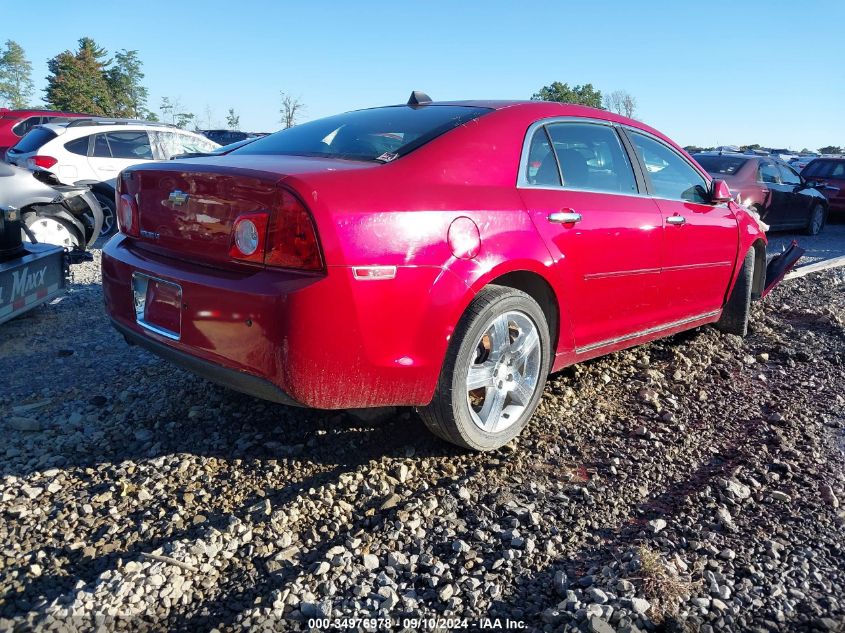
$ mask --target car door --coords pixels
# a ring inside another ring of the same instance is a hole
[[[637,178],[616,127],[606,123],[556,119],[535,123],[529,130],[520,168],[519,191],[536,227],[550,251],[556,277],[567,293],[563,298],[570,313],[572,332],[577,352],[583,354],[597,350],[648,329],[655,324],[663,233],[660,212],[652,199],[640,194]]]
[[[649,191],[660,209],[664,228],[663,251],[660,280],[659,310],[660,320],[663,324],[691,321],[712,316],[723,306],[727,290],[737,259],[738,237],[738,221],[728,204],[710,204],[710,182],[697,168],[671,146],[660,139],[641,131],[625,129],[641,163]]]
[[[122,131],[104,132],[95,135],[91,154],[87,160],[94,174],[95,179],[104,182],[114,181],[121,170],[132,165],[149,160],[154,160],[150,140],[146,130],[120,130]]]
[[[772,229],[777,230],[788,227],[791,223],[788,212],[790,205],[790,188],[783,184],[780,171],[774,161],[767,159],[760,160],[759,177],[761,183],[768,191],[768,203],[765,207],[761,217]]]
[[[803,186],[803,182],[799,174],[787,164],[782,163],[778,165],[780,171],[784,200],[786,207],[784,213],[787,221],[790,225],[804,227],[809,223],[811,206],[813,198],[807,194],[807,188]]]

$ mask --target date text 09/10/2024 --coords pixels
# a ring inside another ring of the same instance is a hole
[[[309,619],[307,623],[309,629],[342,629],[391,630],[396,627],[415,630],[469,629],[490,630],[521,630],[526,628],[526,622],[507,618],[482,618],[474,622],[464,618],[405,618],[398,620],[387,618],[369,618]]]

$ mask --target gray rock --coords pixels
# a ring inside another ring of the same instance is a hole
[[[380,564],[378,557],[372,554],[365,554],[363,557],[363,566],[368,570],[374,570],[378,568]]]
[[[8,419],[9,425],[15,430],[25,432],[35,432],[42,431],[44,427],[40,421],[34,418],[30,417],[13,416]]]
[[[661,531],[666,527],[667,523],[664,519],[659,518],[648,521],[648,523],[653,533],[657,534]]]

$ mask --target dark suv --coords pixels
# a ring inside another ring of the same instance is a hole
[[[825,157],[815,159],[808,164],[801,173],[802,177],[808,180],[823,183],[829,186],[823,192],[828,199],[831,210],[841,214],[845,214],[845,157]]]

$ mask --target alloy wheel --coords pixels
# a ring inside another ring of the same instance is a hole
[[[537,326],[527,314],[517,311],[509,311],[494,318],[487,326],[472,352],[473,357],[468,369],[465,383],[467,408],[474,423],[481,429],[489,433],[501,432],[517,422],[531,401],[539,384],[541,361],[541,345]]]

